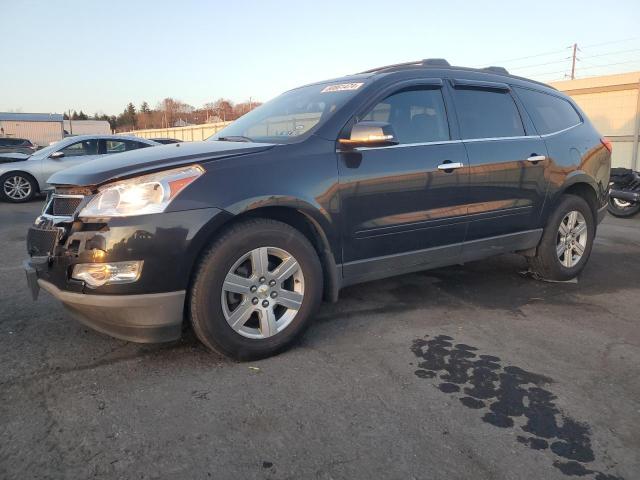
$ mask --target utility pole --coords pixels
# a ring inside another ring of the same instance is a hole
[[[577,55],[577,49],[578,51],[577,43],[574,43],[573,46],[572,62],[571,75],[571,80],[575,80],[575,71]]]
[[[71,109],[69,109],[69,114],[68,112],[69,120],[69,134],[72,135],[73,133],[72,126]]]

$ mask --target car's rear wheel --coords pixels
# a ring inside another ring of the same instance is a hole
[[[0,197],[2,200],[14,203],[19,203],[26,202],[32,199],[37,192],[37,186],[35,180],[30,175],[19,172],[11,172],[0,177]]]
[[[567,194],[562,197],[556,209],[551,216],[544,230],[543,235],[535,256],[529,259],[531,269],[543,278],[551,280],[565,281],[575,277],[582,271],[591,253],[595,232],[595,220],[591,209],[583,198]]]
[[[190,319],[197,337],[209,348],[239,360],[251,360],[276,354],[288,347],[307,328],[322,296],[322,272],[317,253],[306,237],[289,225],[269,219],[253,219],[235,225],[219,238],[203,256],[194,279],[189,302]]]

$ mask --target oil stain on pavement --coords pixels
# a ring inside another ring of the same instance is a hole
[[[564,474],[571,476],[594,476],[595,480],[623,480],[619,477],[588,468],[588,464],[596,459],[591,445],[590,428],[586,423],[579,422],[561,412],[554,402],[555,395],[543,387],[552,383],[552,379],[538,374],[532,373],[515,366],[504,366],[497,356],[477,354],[475,347],[463,344],[455,344],[451,336],[439,335],[432,338],[416,339],[413,343],[411,350],[420,360],[415,375],[420,378],[441,381],[437,386],[443,393],[456,395],[463,406],[482,412],[482,421],[500,428],[516,428],[515,419],[522,418],[519,427],[524,434],[517,436],[518,442],[535,450],[549,450],[558,457],[552,464]]]

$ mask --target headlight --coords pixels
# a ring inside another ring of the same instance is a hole
[[[105,185],[99,189],[99,193],[80,211],[79,217],[122,217],[163,212],[174,198],[188,185],[204,173],[204,169],[197,165],[185,167],[159,172]]]

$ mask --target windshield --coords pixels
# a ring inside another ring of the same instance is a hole
[[[299,140],[301,136],[309,133],[316,127],[323,123],[357,91],[363,86],[362,82],[347,83],[317,84],[289,91],[279,96],[241,117],[225,128],[208,138],[209,141],[223,140],[232,141],[246,141],[270,143],[292,143]]]

